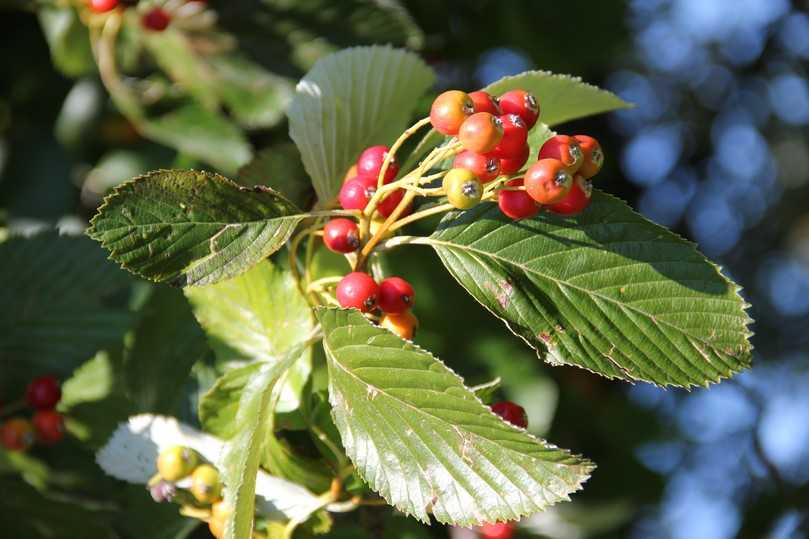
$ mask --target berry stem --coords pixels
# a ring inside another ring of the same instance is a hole
[[[381,189],[384,184],[384,179],[390,163],[395,158],[395,154],[405,141],[418,131],[422,127],[430,123],[430,118],[427,117],[420,120],[403,132],[390,148],[383,162],[377,181],[377,189]]]
[[[394,231],[406,225],[430,216],[446,212],[452,210],[454,207],[450,204],[446,203],[444,204],[440,204],[412,214],[398,221],[391,226],[389,230]]]
[[[387,231],[391,226],[399,217],[405,209],[413,200],[416,196],[415,192],[409,190],[405,195],[395,209],[379,228],[372,238],[367,242],[358,256],[356,268],[361,268],[366,259],[376,245],[384,236]]]

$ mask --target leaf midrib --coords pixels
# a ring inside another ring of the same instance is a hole
[[[123,229],[137,229],[145,227],[158,226],[178,227],[187,225],[198,226],[206,225],[207,226],[236,227],[261,226],[274,221],[289,219],[302,219],[306,218],[306,214],[295,214],[293,215],[281,216],[257,220],[233,222],[202,222],[194,221],[172,222],[156,222],[139,224],[135,224],[103,229],[100,233],[114,232]]]
[[[632,305],[620,302],[613,298],[587,289],[569,282],[558,279],[517,262],[512,261],[492,253],[466,245],[462,245],[436,239],[432,237],[425,237],[411,243],[418,244],[439,245],[451,250],[466,251],[494,259],[504,264],[519,268],[528,274],[534,274],[551,282],[561,289],[564,286],[576,290],[582,294],[597,297],[615,305],[620,308],[626,308],[643,316],[656,325],[664,325],[692,340],[704,344],[723,357],[737,358],[726,353],[717,346],[710,342],[664,320],[660,320],[653,315]]]

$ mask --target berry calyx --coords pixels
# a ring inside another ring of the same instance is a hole
[[[509,158],[521,155],[527,145],[528,128],[521,117],[515,114],[505,114],[498,117],[503,125],[503,137],[491,153],[495,156]]]
[[[453,168],[461,168],[469,170],[478,178],[481,183],[486,183],[492,181],[500,174],[500,159],[490,154],[488,155],[467,151],[463,151],[456,156],[453,163]]]
[[[468,94],[473,103],[475,112],[487,112],[499,117],[502,113],[497,98],[485,91],[480,90],[472,92]]]
[[[514,533],[514,524],[506,522],[504,523],[500,523],[486,524],[480,527],[480,532],[483,538],[484,539],[511,539]]]
[[[500,158],[500,173],[503,175],[511,175],[519,172],[528,160],[530,153],[530,147],[526,144],[520,153],[512,157],[504,157]]]
[[[388,146],[380,145],[369,147],[361,153],[356,164],[358,175],[369,176],[377,179],[389,150]],[[392,158],[385,173],[384,183],[388,183],[394,179],[398,173],[399,166],[394,157]]]
[[[193,449],[182,446],[173,446],[161,451],[157,460],[157,467],[159,475],[164,479],[168,481],[177,481],[191,474],[196,467],[199,461],[199,456]]]
[[[589,206],[592,194],[592,183],[582,177],[577,175],[569,192],[562,200],[554,204],[548,206],[548,210],[557,214],[571,216],[580,213]]]
[[[355,176],[344,183],[340,191],[338,198],[340,204],[343,209],[352,210],[364,210],[370,199],[376,191],[377,182],[377,178],[368,176]]]
[[[196,500],[205,504],[213,503],[221,498],[221,485],[217,469],[209,464],[202,464],[195,469],[191,476],[191,484],[190,491]]]
[[[458,137],[464,149],[478,153],[486,153],[492,151],[500,142],[503,137],[504,130],[502,121],[498,117],[486,112],[480,112],[470,116],[464,121],[459,130]]]
[[[26,391],[26,401],[30,407],[41,410],[54,408],[61,398],[61,391],[59,382],[55,376],[49,375],[34,378],[28,385]]]
[[[0,426],[0,443],[7,449],[11,451],[25,451],[33,445],[35,437],[33,427],[27,419],[16,417],[8,420]]]
[[[574,174],[578,171],[583,162],[584,155],[578,142],[575,138],[565,135],[555,135],[546,141],[541,148],[538,155],[538,159],[556,159],[562,162],[569,173]]]
[[[433,102],[431,108],[430,117],[431,123],[436,130],[446,135],[456,135],[467,117],[474,113],[474,104],[469,95],[464,92],[456,90],[449,90],[439,95]]]
[[[599,143],[595,138],[585,135],[575,135],[574,138],[578,142],[583,154],[582,164],[578,172],[584,179],[589,179],[596,175],[602,168],[604,160],[604,154]]]
[[[399,314],[385,314],[380,321],[380,326],[389,330],[403,339],[412,340],[418,327],[418,319],[408,310]]]
[[[504,420],[512,424],[521,428],[527,428],[528,422],[527,415],[524,408],[510,401],[503,401],[493,404],[491,408],[493,412],[499,416]]]
[[[168,12],[160,8],[154,8],[144,14],[141,20],[142,26],[148,30],[161,32],[165,30],[169,25],[171,21],[171,17]]]
[[[97,13],[103,13],[111,11],[120,5],[118,0],[89,0],[88,4],[91,10]]]
[[[357,225],[354,221],[343,218],[338,218],[330,220],[324,227],[323,234],[324,242],[327,248],[334,252],[341,253],[347,253],[355,251],[360,246],[359,229]]]
[[[533,217],[539,212],[540,206],[524,191],[499,190],[498,193],[498,205],[503,214],[515,220]],[[524,182],[522,178],[516,178],[506,183],[506,186],[513,187],[522,186]]]
[[[33,415],[32,422],[38,440],[46,444],[55,444],[63,439],[65,432],[64,417],[60,414],[52,410],[40,410]]]
[[[501,95],[499,98],[500,107],[503,114],[515,114],[521,117],[529,130],[533,128],[537,121],[540,113],[540,109],[539,104],[535,96],[529,92],[522,90],[511,90]]]
[[[524,178],[524,184],[529,195],[537,202],[541,204],[554,204],[563,200],[570,190],[573,182],[572,177],[562,162],[556,159],[542,159],[527,169]]]
[[[411,284],[407,281],[399,277],[391,277],[383,280],[379,285],[379,291],[377,301],[379,308],[384,312],[388,314],[400,314],[413,307],[415,303],[415,293]]]
[[[443,188],[446,193],[448,201],[453,207],[460,209],[468,209],[473,207],[479,203],[482,197],[483,192],[483,188],[481,183],[475,175],[469,170],[460,168],[453,168],[444,176],[443,183]]]
[[[362,312],[369,312],[376,308],[379,287],[372,277],[366,273],[360,272],[351,272],[342,278],[336,288],[336,296],[339,303],[343,308],[354,308],[358,309]]]

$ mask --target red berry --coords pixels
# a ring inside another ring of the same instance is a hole
[[[516,114],[522,118],[529,130],[533,128],[536,123],[540,113],[539,103],[534,95],[523,90],[512,90],[505,93],[499,97],[499,101],[501,109],[504,114]]]
[[[592,194],[592,183],[577,174],[570,191],[565,198],[558,202],[548,206],[548,210],[558,214],[570,216],[580,213],[589,206]]]
[[[368,148],[361,153],[356,163],[358,174],[365,176],[370,176],[378,179],[384,161],[389,151],[389,147],[382,145],[376,145]],[[384,179],[384,183],[388,183],[394,179],[399,170],[399,166],[394,157],[389,163]]]
[[[503,136],[501,140],[491,153],[502,158],[510,158],[522,155],[527,144],[528,129],[524,121],[517,114],[504,114],[499,117],[503,125]]]
[[[53,444],[62,440],[65,432],[64,419],[62,415],[52,410],[42,410],[35,413],[32,419],[33,426],[36,432],[37,439],[46,444]]]
[[[461,168],[469,170],[479,179],[481,183],[486,183],[495,179],[500,173],[500,159],[490,154],[486,155],[468,151],[463,151],[456,156],[453,164],[453,168]]]
[[[474,105],[474,112],[487,112],[499,117],[502,113],[497,98],[485,91],[479,90],[468,94]]]
[[[529,195],[537,202],[541,204],[553,204],[562,201],[570,190],[573,182],[572,177],[561,161],[554,159],[543,159],[530,166],[524,175],[524,184]]]
[[[523,148],[521,153],[514,157],[500,158],[500,173],[503,175],[512,175],[519,172],[528,160],[530,152],[530,147],[526,144]]]
[[[599,172],[603,165],[604,155],[599,143],[595,138],[585,135],[575,135],[574,137],[579,144],[583,154],[583,159],[581,167],[578,172],[583,178],[588,179],[594,176]]]
[[[382,216],[387,217],[391,215],[403,198],[405,194],[405,189],[397,189],[384,197],[378,204],[377,209]],[[400,217],[410,214],[411,208],[409,204],[400,215]]]
[[[344,183],[340,191],[338,199],[342,208],[349,210],[364,210],[369,200],[376,191],[377,183],[377,178],[368,176],[355,176]]]
[[[520,406],[510,401],[503,401],[493,404],[491,408],[492,411],[506,421],[521,428],[527,428],[528,420],[525,410]]]
[[[329,250],[339,253],[346,253],[355,251],[360,246],[359,233],[359,229],[357,225],[354,221],[343,218],[338,218],[330,220],[324,227],[324,242]]]
[[[514,533],[514,525],[511,523],[505,522],[507,523],[502,523],[486,524],[480,527],[480,531],[483,539],[511,539]]]
[[[569,173],[574,174],[578,171],[583,162],[583,153],[579,144],[575,138],[565,135],[555,135],[546,141],[541,148],[538,155],[538,159],[557,159],[563,163]]]
[[[144,14],[141,20],[143,27],[149,30],[156,31],[163,31],[170,25],[171,18],[168,12],[160,8],[154,8]]]
[[[498,205],[503,214],[515,220],[533,217],[539,212],[540,206],[524,191],[518,191],[500,190],[498,193]],[[513,187],[523,185],[523,178],[518,178],[510,181],[505,185]]]
[[[34,433],[33,428],[30,422],[23,418],[16,417],[5,421],[0,427],[0,443],[7,449],[13,451],[26,451],[34,442]]]
[[[439,95],[434,101],[431,107],[430,117],[433,127],[438,131],[446,135],[456,135],[461,126],[468,116],[474,113],[474,104],[469,95],[464,92],[456,90],[450,90]]]
[[[336,296],[339,303],[343,308],[356,308],[363,312],[369,312],[375,308],[379,289],[379,287],[372,277],[365,273],[361,272],[353,272],[346,275],[338,284],[336,290]]]
[[[458,133],[458,137],[464,149],[478,153],[486,153],[492,151],[500,142],[503,136],[503,126],[502,122],[498,117],[486,112],[481,112],[469,116],[462,124]]]
[[[405,280],[399,277],[392,277],[384,279],[379,285],[378,304],[380,309],[384,312],[390,314],[400,314],[412,307],[415,303],[415,295],[414,290],[411,284]]]
[[[56,377],[49,375],[34,378],[29,384],[26,391],[26,399],[28,403],[32,408],[41,409],[53,409],[61,398],[60,384]]]
[[[91,10],[100,13],[104,13],[112,10],[116,8],[119,4],[118,0],[88,0],[88,4]]]

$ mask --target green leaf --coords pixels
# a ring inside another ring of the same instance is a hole
[[[309,343],[305,343],[290,350],[284,358],[270,363],[262,363],[258,369],[249,379],[243,389],[235,419],[237,431],[226,447],[223,469],[223,481],[226,486],[226,502],[234,509],[226,525],[226,539],[250,537],[255,509],[256,478],[261,460],[261,454],[271,425],[272,411],[270,404],[274,387],[281,376],[300,356]]]
[[[558,124],[583,117],[625,108],[630,108],[632,105],[624,101],[614,94],[584,82],[578,77],[555,74],[543,71],[528,71],[517,75],[505,77],[487,86],[483,89],[498,96],[512,89],[523,89],[533,93],[538,99],[540,106],[540,120],[548,126],[552,127]]]
[[[500,389],[502,382],[500,377],[498,377],[486,383],[474,386],[470,388],[474,393],[476,397],[486,404],[490,403],[495,393]]]
[[[313,193],[311,184],[302,164],[300,154],[296,146],[290,143],[282,143],[258,151],[252,160],[239,170],[238,179],[239,183],[246,186],[263,185],[271,188],[281,193],[289,200],[301,208],[308,208],[312,206]]]
[[[529,343],[550,363],[576,365],[608,377],[687,387],[715,382],[749,366],[751,353],[747,325],[751,322],[737,288],[690,243],[632,211],[622,200],[597,191],[589,208],[576,218],[562,218],[549,213],[516,223],[503,216],[495,204],[483,204],[469,211],[448,213],[432,236],[415,241],[433,247],[449,271],[479,302],[504,321],[511,330]]]
[[[125,289],[131,282],[127,275],[105,259],[104,251],[87,238],[60,236],[52,231],[29,238],[14,237],[0,244],[0,280],[3,284],[0,291],[0,371],[8,381],[11,369],[36,372],[53,372],[66,376],[79,364],[93,356],[100,349],[120,342],[133,319],[126,309],[110,307],[107,301],[112,295]]]
[[[294,86],[290,80],[273,74],[254,62],[239,56],[219,56],[210,58],[208,62],[216,77],[214,84],[219,95],[241,126],[251,129],[272,127],[284,118],[284,111],[292,97]]]
[[[373,46],[347,49],[323,58],[298,84],[295,96],[288,111],[291,137],[299,148],[305,167],[311,178],[319,200],[326,202],[334,198],[338,193],[344,174],[365,147],[376,144],[390,144],[404,130],[419,97],[433,82],[434,76],[429,67],[413,53],[389,47]]]
[[[82,22],[74,9],[69,7],[60,8],[43,5],[38,7],[37,12],[42,29],[49,46],[52,60],[55,66],[68,77],[77,77],[92,71],[95,67],[87,26]]]
[[[88,234],[110,251],[110,257],[131,272],[152,280],[182,286],[208,284],[239,275],[280,248],[304,216],[292,204],[272,190],[265,188],[243,188],[217,174],[199,171],[158,170],[139,177],[117,187],[105,201],[92,221]]]
[[[227,174],[235,174],[239,168],[251,159],[252,149],[244,133],[234,124],[215,111],[208,110],[193,102],[188,102],[162,115],[136,119],[145,136],[178,150],[183,153],[208,163]]]
[[[134,331],[132,344],[125,357],[124,368],[124,378],[128,395],[136,406],[137,411],[158,413],[163,412],[168,413],[172,412],[181,394],[177,389],[184,385],[189,376],[192,365],[206,354],[208,350],[204,334],[196,321],[182,292],[168,287],[155,287],[142,310],[142,316]]]
[[[274,433],[269,432],[262,465],[272,474],[301,485],[314,492],[323,492],[328,490],[333,477],[333,473],[323,460],[318,460],[297,454],[285,441],[278,439]]]
[[[426,522],[430,513],[440,522],[466,526],[501,520],[513,520],[544,509],[579,489],[592,469],[591,463],[534,437],[502,420],[481,403],[457,375],[429,353],[383,329],[373,325],[357,311],[319,308],[317,314],[323,327],[330,379],[330,398],[335,419],[348,455],[369,485],[399,510]]]
[[[261,368],[261,363],[252,363],[228,371],[216,380],[215,384],[203,395],[199,402],[198,413],[200,422],[205,431],[223,439],[229,439],[239,430],[235,422],[243,389],[250,379]]]

